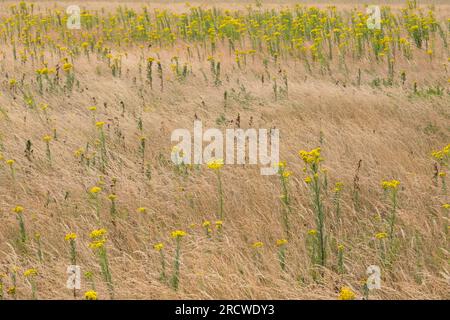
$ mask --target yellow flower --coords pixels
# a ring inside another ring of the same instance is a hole
[[[96,194],[102,191],[103,190],[99,187],[95,186],[91,188],[90,191],[92,194]]]
[[[65,72],[69,72],[72,68],[74,66],[70,63],[64,63],[63,65],[63,69]]]
[[[86,300],[96,300],[98,299],[97,294],[98,293],[92,290],[85,292],[84,296]]]
[[[439,172],[438,176],[439,174],[439,177],[445,177],[446,176],[446,172]]]
[[[289,178],[287,177],[291,176],[292,172],[288,171],[283,171],[282,176],[285,178]]]
[[[24,272],[24,276],[27,277],[32,277],[37,276],[38,272],[37,273],[37,269],[31,268],[33,269],[29,269]]]
[[[299,151],[299,155],[306,164],[311,164],[320,162],[322,159],[320,156],[321,152],[321,148],[319,147],[308,152],[308,151],[303,150]]]
[[[67,235],[66,233],[65,240],[66,241],[71,241],[76,239],[77,237],[78,236],[74,233],[68,233]]]
[[[218,170],[222,168],[224,164],[224,163],[223,159],[211,159],[207,164],[208,168],[215,170]]]
[[[285,239],[279,239],[277,241],[276,239],[276,244],[279,248],[280,247],[284,245],[287,244],[288,241]]]
[[[181,230],[175,230],[177,231],[173,231],[171,234],[172,239],[173,238],[177,238],[177,239],[185,236],[186,234],[186,232]]]
[[[389,189],[396,190],[400,184],[401,183],[397,180],[391,180],[389,181],[382,181],[381,186],[382,184],[382,188],[386,190]]]
[[[11,159],[7,160],[6,159],[6,164],[12,167],[15,162],[15,160]]]
[[[7,294],[10,295],[15,295],[16,293],[16,288],[14,285],[13,287],[9,287],[7,290]]]
[[[102,228],[101,229],[97,229],[92,231],[90,234],[90,238],[93,239],[99,239],[106,235],[107,231],[106,229]]]
[[[342,182],[336,182],[334,190],[334,192],[337,192],[335,193],[342,191],[342,189],[344,185]]]
[[[259,248],[263,247],[264,243],[263,245],[263,242],[256,242],[252,244],[252,247],[255,248]]]
[[[111,201],[115,201],[117,199],[117,195],[113,194],[110,194],[108,197],[109,200]]]
[[[342,287],[339,294],[339,300],[354,300],[355,298],[355,294],[350,288],[346,287]]]
[[[337,248],[338,248],[339,251],[343,251],[345,249],[344,245],[340,244],[339,244]]]
[[[159,252],[160,251],[162,250],[164,246],[163,243],[158,243],[154,245],[154,249]]]
[[[223,225],[223,221],[221,220],[217,220],[215,223],[216,229],[221,229]]]
[[[312,178],[311,177],[307,177],[303,180],[306,181],[304,182],[308,184],[312,182]]]
[[[25,209],[21,206],[15,206],[17,207],[13,208],[13,212],[17,213],[18,214],[23,212],[24,210]]]
[[[444,204],[441,206],[445,209],[450,209],[450,204],[448,203]]]
[[[202,226],[205,228],[210,226],[211,224],[211,222],[206,220],[206,221],[203,222]]]
[[[100,129],[104,127],[103,126],[105,125],[105,122],[101,121],[99,121],[95,123],[96,127]]]
[[[137,212],[140,213],[146,213],[147,209],[148,208],[143,207],[139,207],[138,209],[137,207]]]
[[[104,239],[99,239],[101,240],[96,240],[91,242],[89,245],[90,248],[94,250],[98,249],[103,248],[106,242],[106,240]]]
[[[89,107],[89,110],[92,111],[96,111],[97,109],[97,107],[96,106],[93,106]]]
[[[316,235],[317,234],[317,230],[313,229],[312,229],[308,231],[308,234],[311,235]]]
[[[48,143],[49,142],[53,139],[52,138],[50,135],[46,135],[43,137],[43,141]]]
[[[388,236],[387,233],[383,232],[381,232],[376,234],[375,233],[375,238],[378,239],[383,239],[387,237]]]

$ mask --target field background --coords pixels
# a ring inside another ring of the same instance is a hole
[[[187,43],[180,41],[171,46],[110,45],[114,54],[121,54],[121,77],[113,76],[105,58],[93,53],[87,58],[83,53],[73,59],[73,67],[78,85],[70,92],[61,90],[38,93],[35,70],[43,66],[37,61],[14,59],[11,42],[0,41],[0,265],[5,300],[15,298],[5,292],[13,286],[11,275],[17,274],[16,295],[18,299],[31,299],[30,284],[22,273],[29,268],[37,268],[36,286],[38,299],[73,299],[72,292],[65,288],[70,257],[65,235],[71,232],[77,233],[78,266],[93,273],[99,299],[110,299],[102,279],[97,257],[89,247],[89,232],[98,228],[108,229],[107,247],[116,299],[336,299],[341,286],[348,286],[361,298],[368,265],[383,265],[380,256],[384,240],[375,239],[375,233],[386,232],[390,206],[380,185],[382,179],[400,180],[398,217],[395,232],[399,245],[392,264],[381,268],[382,289],[371,292],[370,299],[449,299],[448,213],[441,205],[449,202],[448,191],[433,183],[436,164],[430,154],[450,143],[449,50],[436,34],[432,60],[424,49],[414,48],[412,60],[400,58],[395,67],[395,85],[378,85],[376,79],[387,78],[386,62],[378,63],[368,56],[357,59],[346,57],[346,72],[333,60],[327,73],[315,64],[309,73],[301,61],[284,57],[279,64],[269,63],[270,80],[260,81],[265,71],[262,61],[266,53],[259,52],[239,69],[226,43],[219,43],[215,57],[221,61],[221,85],[214,85],[207,53],[198,49],[189,59],[186,54]],[[260,176],[258,166],[226,166],[222,169],[225,215],[221,234],[214,229],[212,238],[206,237],[202,222],[217,220],[217,190],[215,173],[203,166],[181,174],[170,161],[172,129],[181,128],[192,129],[195,118],[202,120],[204,127],[233,128],[278,128],[280,132],[281,158],[292,172],[288,184],[292,202],[291,229],[294,233],[286,246],[287,271],[281,271],[275,241],[284,237],[281,221],[280,182],[278,176]],[[298,150],[309,150],[321,146],[329,187],[325,196],[328,261],[319,280],[314,280],[306,242],[308,230],[315,228],[314,216]],[[178,229],[188,232],[181,242],[181,274],[178,292],[160,280],[160,254],[153,249],[154,244],[163,242],[168,274],[172,274],[175,243],[169,233]],[[189,10],[183,1],[79,1],[81,9],[113,11],[117,5],[125,5],[139,11],[144,3],[150,7],[182,12]],[[90,143],[91,150],[98,150],[98,131],[94,121],[103,121],[109,158],[106,173],[96,165],[86,166],[73,154]],[[144,60],[149,57],[160,59],[164,72],[164,90],[160,91],[158,75],[154,70],[153,90],[146,81]],[[333,1],[339,12],[356,7],[364,13],[364,3],[393,5],[393,11],[405,6],[403,1]],[[171,70],[171,58],[175,55],[188,62],[192,72],[180,82]],[[18,224],[12,208],[22,205],[28,239],[24,249],[18,243]],[[446,27],[450,14],[450,5],[445,1],[420,1],[422,5],[434,4],[437,19]],[[253,1],[209,1],[203,6],[243,11]],[[77,1],[35,1],[36,10],[61,9]],[[340,219],[334,214],[333,185],[343,181]],[[273,78],[282,87],[282,74],[288,78],[288,95],[273,96]],[[64,54],[44,49],[44,56],[50,67],[60,63]],[[96,217],[96,209],[89,191],[94,186],[100,186],[100,221]],[[337,243],[344,246],[344,274],[337,273]],[[294,5],[294,1],[263,1],[263,9]],[[0,17],[7,18],[10,6],[18,1],[0,1]],[[112,220],[108,196],[116,193],[117,217]],[[51,164],[47,161],[45,135],[51,135]],[[139,149],[141,135],[147,139],[144,163]],[[77,300],[90,288],[84,277]],[[25,91],[11,89],[10,79],[16,79]],[[325,8],[328,1],[300,1]],[[27,140],[32,142],[32,152],[27,160],[25,149]],[[352,199],[355,188],[359,189],[360,200],[357,206]],[[29,106],[23,93],[32,94],[34,107]],[[14,158],[14,176],[6,162]],[[252,244],[259,241],[264,243],[263,248],[253,248]],[[400,80],[402,70],[406,72],[406,81]],[[139,207],[147,208],[145,213],[136,212]],[[434,94],[436,88],[442,88],[442,94]],[[206,3],[190,1],[192,6]],[[229,98],[224,102],[225,90]]]

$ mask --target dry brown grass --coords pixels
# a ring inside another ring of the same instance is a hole
[[[6,56],[0,61],[2,92],[0,99],[0,150],[5,159],[16,159],[14,180],[4,162],[0,163],[0,272],[7,272],[18,266],[18,298],[25,299],[31,295],[29,286],[22,275],[23,269],[38,268],[37,286],[39,299],[72,299],[72,291],[65,289],[70,251],[64,237],[69,231],[77,234],[79,264],[83,271],[94,271],[99,298],[108,299],[107,289],[102,282],[96,257],[88,247],[90,230],[101,227],[108,228],[108,249],[117,299],[335,299],[339,288],[347,284],[362,298],[361,282],[369,265],[380,263],[374,234],[387,229],[380,218],[386,218],[389,207],[383,196],[379,181],[394,178],[401,181],[396,234],[401,244],[391,269],[382,269],[382,289],[370,293],[373,299],[449,299],[448,235],[444,231],[448,222],[441,207],[450,198],[432,183],[434,163],[429,153],[449,143],[450,98],[447,92],[441,97],[412,95],[413,82],[423,88],[439,83],[444,86],[449,75],[442,65],[448,60],[444,48],[431,63],[424,52],[418,52],[413,62],[399,61],[398,70],[406,69],[408,77],[405,84],[388,88],[373,88],[369,84],[375,77],[386,73],[385,65],[373,65],[366,60],[350,63],[347,75],[334,66],[332,75],[307,74],[302,64],[288,60],[281,63],[289,78],[289,96],[274,100],[271,81],[261,84],[262,56],[239,71],[225,48],[220,49],[223,86],[213,86],[205,55],[191,58],[192,72],[184,83],[177,81],[169,70],[170,58],[176,54],[185,59],[185,46],[158,50],[165,69],[165,90],[160,93],[156,73],[153,91],[145,83],[145,74],[138,76],[139,48],[117,49],[128,54],[123,60],[122,78],[113,77],[108,67],[94,56],[76,59],[74,64],[80,87],[69,94],[46,93],[40,97],[35,87],[30,87],[37,104],[48,103],[49,122],[38,108],[34,110],[25,107],[21,95],[7,91],[9,78],[33,80],[35,67],[12,60],[11,47],[1,47]],[[217,208],[216,180],[213,172],[205,169],[193,170],[186,176],[177,174],[169,161],[171,149],[170,134],[176,128],[192,128],[195,116],[202,120],[204,127],[234,128],[236,121],[217,126],[216,119],[223,113],[228,121],[240,116],[241,128],[279,128],[281,135],[281,157],[293,172],[289,185],[293,199],[292,238],[287,247],[287,272],[281,272],[277,257],[276,239],[282,238],[278,176],[261,176],[257,166],[224,166],[223,173],[226,216],[222,238],[207,239],[201,226],[204,220],[215,220]],[[336,251],[330,241],[328,263],[321,281],[312,280],[305,240],[307,231],[315,227],[307,186],[303,183],[302,163],[296,152],[301,149],[311,149],[321,145],[331,187],[337,180],[344,183],[341,224],[336,222],[330,195],[326,197],[327,229],[330,235],[345,246],[345,275],[336,274]],[[106,174],[82,165],[74,156],[74,151],[96,141],[97,135],[88,106],[97,105],[97,120],[106,121],[105,129],[110,157]],[[174,229],[186,230],[188,234],[182,241],[180,290],[176,292],[158,280],[161,260],[152,245],[163,241],[170,273],[175,245],[169,234]],[[16,245],[17,223],[11,209],[17,205],[23,206],[29,241],[25,254]],[[142,173],[139,152],[138,118],[142,120],[147,144],[146,161],[151,169],[151,180]],[[88,189],[104,181],[101,197],[101,223],[96,222],[94,210],[88,199]],[[361,209],[355,208],[352,199],[352,187],[357,165],[360,160]],[[51,142],[52,164],[47,163],[42,136],[57,131],[57,139]],[[112,223],[107,195],[115,191],[120,217]],[[249,94],[246,98],[230,99],[224,111],[224,90],[239,92],[241,85]],[[261,264],[256,261],[251,243],[263,241]],[[33,233],[40,233],[44,260],[39,262]],[[25,159],[24,150],[27,139],[33,142],[32,162]],[[355,85],[358,67],[363,70],[362,86]],[[145,49],[145,57],[155,55],[157,49]],[[147,214],[136,213],[137,207],[148,207]],[[84,279],[81,291],[89,289]],[[58,57],[48,57],[49,61],[58,62]],[[123,117],[120,101],[126,106]],[[439,14],[449,14],[447,6]],[[5,288],[11,283],[5,278]],[[102,2],[91,5],[106,6]]]

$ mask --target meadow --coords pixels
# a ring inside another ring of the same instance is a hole
[[[0,1],[0,299],[386,299],[448,299],[450,278],[449,225],[450,202],[448,180],[450,153],[450,5],[442,1],[380,1],[381,28],[373,28],[366,7],[365,1],[279,1],[148,2],[144,1],[80,1],[80,29],[69,29],[67,7],[78,3],[66,1]],[[277,128],[280,133],[280,159],[276,175],[263,176],[256,164],[226,165],[220,158],[203,165],[173,164],[172,130],[191,127],[196,119],[208,128]],[[80,289],[67,289],[69,265],[81,267]],[[377,276],[381,281],[375,289],[371,284]]]

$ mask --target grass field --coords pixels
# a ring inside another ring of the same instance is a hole
[[[450,5],[444,1],[370,1],[381,8],[381,29],[370,29],[364,1],[301,1],[220,1],[202,2],[80,1],[81,29],[68,29],[66,8],[75,2],[55,1],[0,1],[0,299],[436,299],[450,299],[449,233],[450,83]],[[258,165],[203,165],[173,164],[172,131],[181,127],[192,130],[196,118],[207,128],[278,129],[280,134],[280,162],[277,175],[263,176]],[[81,267],[81,289],[66,288],[68,265]],[[381,285],[377,290],[368,286],[368,266],[379,266]]]

